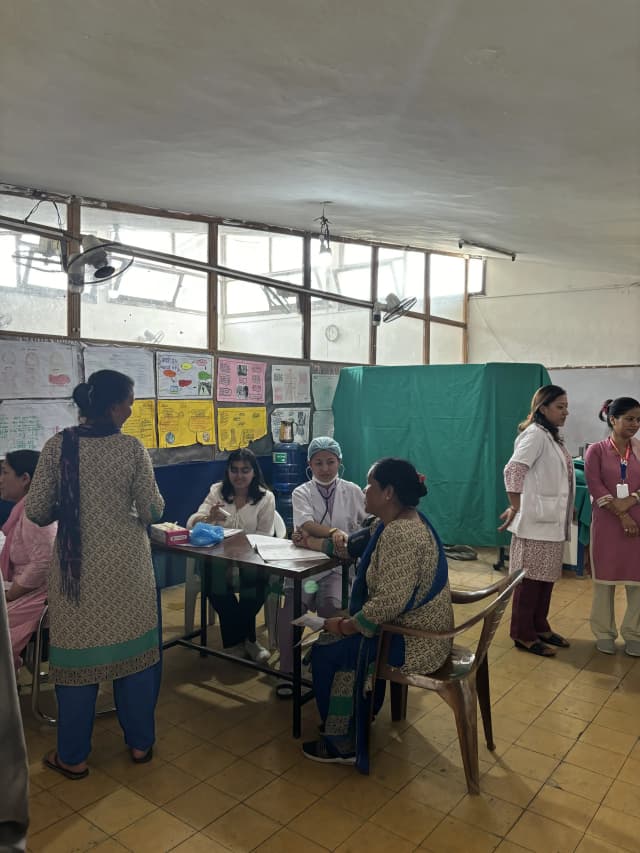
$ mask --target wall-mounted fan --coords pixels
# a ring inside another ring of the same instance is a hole
[[[58,273],[62,271],[62,265],[60,241],[44,237],[39,237],[35,243],[23,238],[18,241],[18,251],[12,256],[16,261],[38,271]]]
[[[102,240],[92,235],[83,237],[80,252],[67,256],[67,245],[65,241],[61,243],[62,250],[61,254],[62,266],[69,275],[69,289],[73,292],[82,292],[87,285],[101,285],[122,274],[133,264],[134,259],[131,255],[118,250],[117,244]]]
[[[380,325],[381,322],[388,323],[398,319],[409,311],[417,302],[417,297],[408,297],[401,300],[396,294],[389,293],[384,302],[375,301],[372,312],[372,321],[375,326]]]

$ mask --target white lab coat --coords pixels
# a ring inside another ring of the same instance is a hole
[[[256,533],[269,536],[273,535],[274,529],[275,505],[275,498],[272,492],[267,490],[262,498],[257,504],[247,503],[241,509],[237,508],[233,499],[228,503],[222,496],[222,483],[218,482],[212,485],[209,492],[196,512],[191,515],[186,523],[189,530],[199,521],[206,521],[213,506],[220,503],[229,514],[227,518],[217,524],[226,528],[236,528],[241,529],[248,533]]]
[[[566,460],[561,448],[548,431],[534,423],[529,426],[516,438],[514,452],[509,462],[525,463],[530,470],[526,474],[519,512],[507,529],[521,538],[553,542],[566,540],[566,514],[570,491]],[[573,493],[575,493],[575,474],[572,468],[573,484]]]
[[[310,521],[337,528],[347,533],[351,533],[361,527],[366,515],[364,507],[364,493],[358,485],[352,482],[338,479],[334,496],[333,509],[330,515],[326,515],[326,504],[315,483],[311,480],[299,486],[292,492],[292,502],[294,526],[297,528]],[[341,574],[341,566],[315,576],[315,581],[333,572]]]

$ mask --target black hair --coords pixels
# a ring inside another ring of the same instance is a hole
[[[32,479],[36,469],[40,455],[40,451],[28,450],[26,449],[7,452],[4,460],[13,471],[20,477],[26,473]]]
[[[518,430],[521,432],[533,423],[537,423],[549,432],[557,443],[562,443],[559,433],[558,427],[549,421],[540,410],[544,406],[548,406],[560,396],[566,395],[566,391],[562,387],[551,384],[539,388],[535,393],[532,399],[529,414],[525,420],[519,424]]]
[[[227,462],[222,482],[221,494],[223,498],[227,503],[231,502],[234,496],[234,489],[229,478],[229,467],[235,462],[247,462],[251,465],[254,475],[249,486],[248,493],[250,499],[250,503],[255,505],[263,498],[267,488],[262,472],[255,454],[250,450],[246,448],[241,448],[230,453]]]
[[[427,489],[424,482],[424,477],[418,473],[415,467],[405,459],[390,457],[379,460],[373,464],[370,474],[380,485],[383,489],[389,485],[393,487],[397,499],[403,506],[410,507],[417,506],[421,498],[427,494]]]
[[[90,420],[96,420],[108,417],[110,408],[127,400],[133,390],[134,382],[130,377],[117,371],[104,369],[92,373],[87,382],[78,384],[73,391],[73,399],[80,411],[81,416]]]
[[[612,428],[611,417],[619,418],[634,408],[640,407],[640,402],[633,398],[629,397],[621,397],[614,399],[609,399],[604,402],[599,411],[598,416],[601,421],[606,422],[609,427]]]

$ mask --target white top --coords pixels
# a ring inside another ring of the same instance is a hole
[[[509,462],[523,462],[529,469],[524,480],[524,489],[521,496],[520,511],[509,526],[507,530],[521,538],[546,541],[564,541],[566,537],[566,528],[567,506],[570,492],[566,458],[562,449],[547,430],[534,423],[529,426],[516,438],[514,452]],[[575,472],[573,474],[575,491]]]
[[[294,526],[297,528],[310,521],[330,527],[335,527],[347,533],[353,532],[361,527],[366,515],[364,507],[364,493],[358,485],[352,482],[338,479],[336,483],[332,514],[327,514],[327,506],[315,483],[311,480],[299,486],[292,492],[292,502]],[[323,577],[332,572],[342,573],[342,568],[338,567],[319,574],[317,578]]]
[[[270,536],[274,535],[275,499],[272,492],[266,491],[263,497],[257,504],[247,503],[241,509],[237,508],[234,501],[228,502],[222,498],[222,483],[218,482],[212,485],[208,494],[196,512],[190,516],[187,522],[187,528],[191,529],[198,521],[206,521],[213,506],[219,503],[230,515],[221,522],[215,522],[221,526],[227,528],[236,528],[241,529],[248,533],[256,533]]]

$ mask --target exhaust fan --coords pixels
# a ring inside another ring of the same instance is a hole
[[[69,288],[71,292],[82,292],[87,285],[101,285],[122,274],[133,264],[134,259],[131,255],[121,252],[114,248],[117,244],[102,240],[92,235],[88,235],[82,238],[82,250],[68,257],[66,243],[62,242],[62,266],[69,275]]]
[[[412,309],[417,301],[417,297],[408,297],[401,300],[396,294],[389,293],[384,302],[375,301],[372,312],[372,319],[373,325],[378,326],[381,322],[388,323],[398,319]]]

